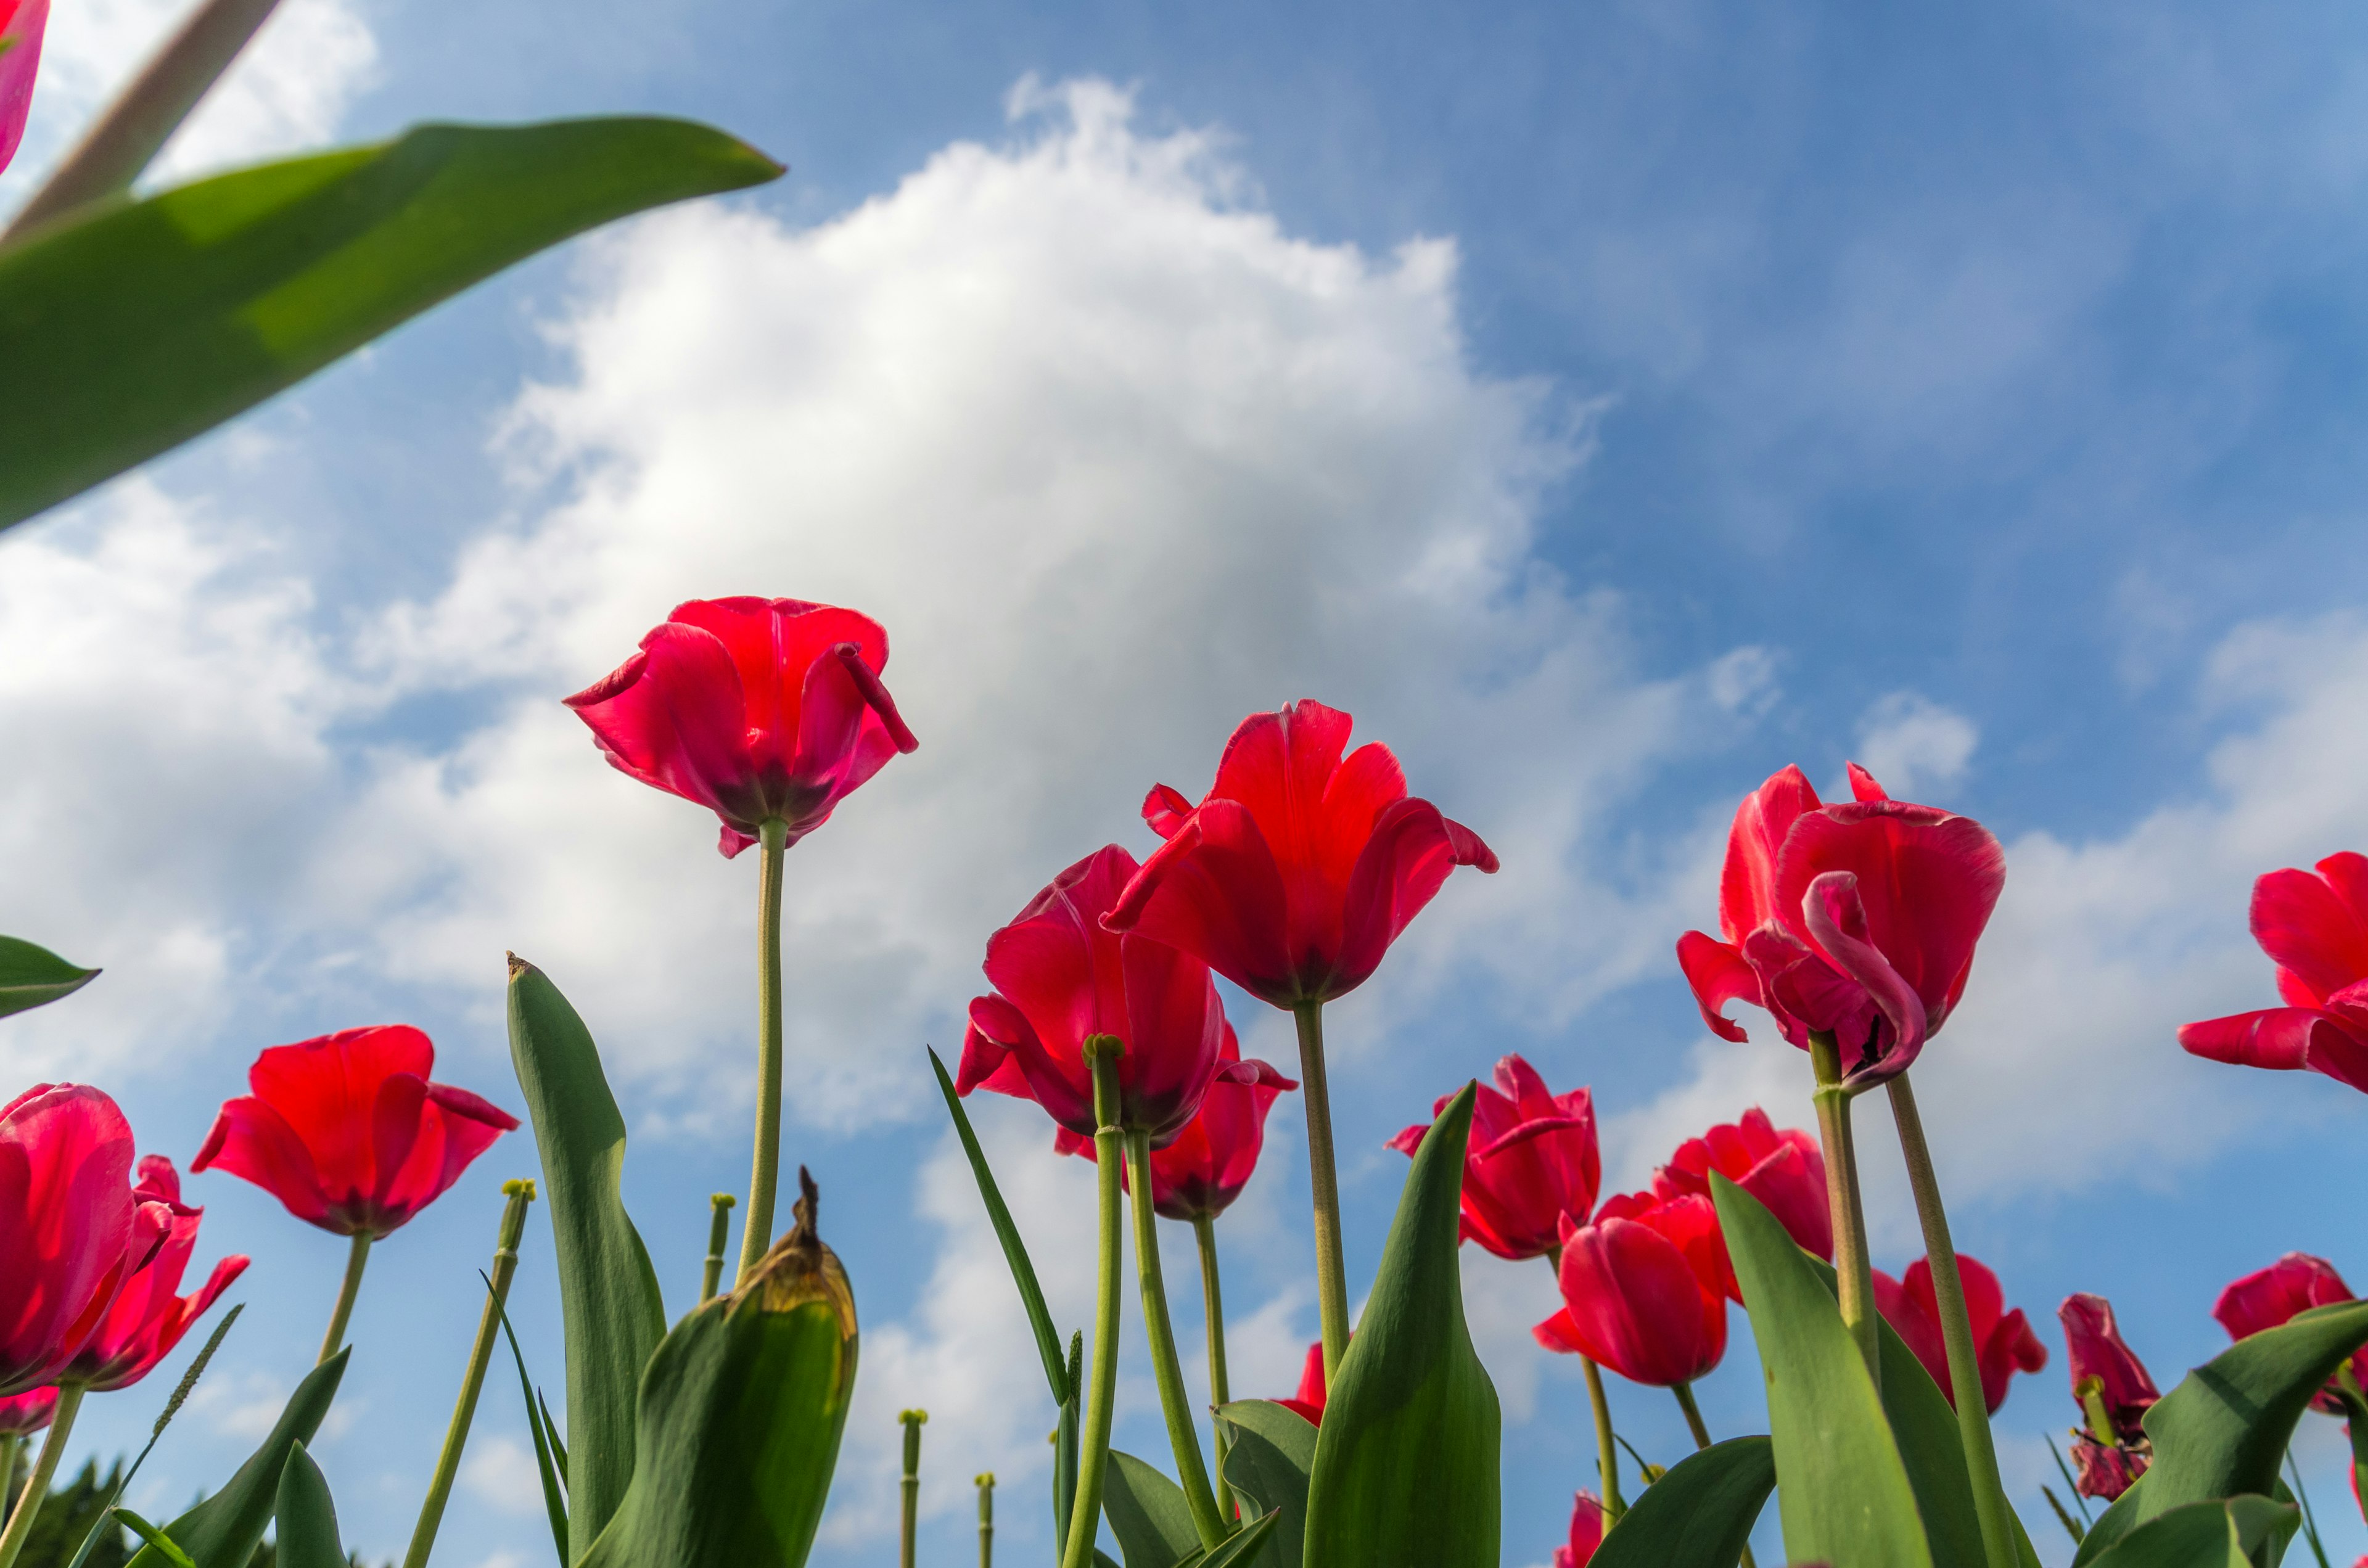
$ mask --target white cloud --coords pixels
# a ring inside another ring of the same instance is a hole
[[[1888,694],[1869,707],[1859,722],[1856,758],[1897,799],[1930,799],[1961,781],[1979,742],[1978,727],[1966,716],[1909,690]],[[1846,785],[1836,791],[1846,799]]]
[[[485,1432],[481,1423],[472,1433],[460,1476],[461,1483],[497,1512],[522,1517],[543,1517],[545,1506],[538,1461],[529,1444],[508,1434]]]

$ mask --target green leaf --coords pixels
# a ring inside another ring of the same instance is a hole
[[[1304,1540],[1309,1474],[1314,1464],[1318,1429],[1295,1412],[1272,1401],[1245,1400],[1220,1406],[1215,1417],[1229,1429],[1229,1446],[1224,1463],[1224,1477],[1233,1489],[1257,1507],[1279,1514],[1270,1547],[1260,1561],[1262,1568],[1298,1568],[1304,1556]]]
[[[984,1152],[940,1058],[932,1047],[928,1055],[985,1207],[1029,1316],[1055,1405],[1066,1403],[1072,1397],[1057,1334],[1026,1248],[996,1182]]]
[[[294,1391],[271,1433],[222,1489],[172,1521],[165,1529],[199,1568],[245,1568],[273,1516],[287,1460],[298,1445],[312,1440],[329,1408],[352,1351],[349,1346],[311,1371]],[[164,1568],[168,1559],[153,1545],[143,1547],[126,1568]]]
[[[1280,1522],[1280,1510],[1270,1511],[1243,1524],[1235,1533],[1212,1549],[1197,1547],[1178,1564],[1178,1568],[1247,1568],[1269,1543]]]
[[[1818,1270],[1763,1206],[1738,1186],[1713,1173],[1713,1196],[1758,1345],[1765,1381],[1786,1551],[1794,1562],[1825,1562],[1832,1568],[1931,1568],[1934,1560],[1918,1513],[1917,1498],[1873,1383]]]
[[[2098,1568],[2271,1568],[2300,1523],[2300,1509],[2256,1494],[2172,1506],[2130,1532],[2120,1543],[2092,1559]]]
[[[718,131],[675,119],[614,117],[508,127],[424,124],[389,142],[313,154],[220,176],[144,199],[94,202],[0,250],[0,528],[22,520],[237,415],[463,289],[575,233],[650,207],[763,183],[782,172],[771,160]]]
[[[1178,1485],[1145,1461],[1114,1449],[1109,1452],[1104,1485],[1104,1514],[1121,1546],[1125,1568],[1172,1568],[1200,1550],[1200,1542],[1184,1493]]]
[[[104,1527],[110,1519],[129,1528],[156,1551],[172,1568],[196,1568],[191,1560],[165,1531],[132,1510],[117,1506],[103,1513],[100,1523]]]
[[[302,1444],[297,1443],[290,1454],[277,1494],[277,1568],[347,1568],[347,1557],[340,1543],[334,1504],[324,1478]]]
[[[514,956],[510,958],[509,1028],[514,1066],[533,1123],[554,1240],[565,1342],[570,1560],[582,1556],[620,1506],[633,1475],[636,1398],[644,1368],[667,1332],[660,1286],[645,1248],[621,1201],[620,1185],[627,1130],[608,1085],[596,1046],[578,1016],[543,972]]]
[[[518,1342],[499,1297],[494,1294],[490,1278],[486,1279],[487,1289],[514,1356],[534,1449],[548,1520],[552,1529],[560,1568],[568,1568],[568,1521],[562,1480],[566,1463],[564,1449],[558,1450],[555,1465],[553,1449],[558,1440],[546,1406],[541,1406],[537,1390],[533,1389]]]
[[[1468,1084],[1438,1118],[1416,1153],[1367,1305],[1330,1392],[1310,1474],[1304,1568],[1497,1568],[1499,1544],[1499,1409],[1494,1388],[1471,1343],[1463,1313],[1458,1252],[1460,1188],[1475,1090]]]
[[[1770,1438],[1748,1437],[1725,1440],[1688,1457],[1645,1489],[1605,1537],[1590,1562],[1592,1568],[1735,1568],[1777,1478]]]
[[[24,1011],[61,999],[79,989],[102,971],[97,969],[83,969],[32,943],[0,936],[0,1017]],[[6,401],[6,392],[0,389],[0,401]],[[0,488],[8,482],[0,477]],[[0,446],[7,437],[0,434]]]

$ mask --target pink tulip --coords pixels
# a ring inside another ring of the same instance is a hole
[[[152,1154],[140,1162],[141,1181],[131,1196],[164,1221],[165,1239],[129,1277],[94,1335],[58,1373],[59,1381],[84,1383],[96,1392],[121,1389],[138,1381],[177,1345],[192,1324],[248,1266],[247,1256],[233,1255],[219,1261],[202,1288],[185,1298],[176,1294],[197,1240],[202,1210],[181,1203],[179,1176],[168,1158]]]
[[[2020,1308],[2008,1312],[1997,1275],[1973,1256],[1959,1252],[1957,1258],[1987,1410],[1994,1415],[2006,1399],[2011,1376],[2017,1371],[2035,1372],[2045,1366],[2048,1353]],[[1921,1258],[1908,1267],[1903,1282],[1878,1269],[1872,1272],[1876,1308],[1954,1406],[1954,1396],[1929,1261]]]
[[[2272,1265],[2233,1281],[2221,1291],[2211,1312],[2234,1341],[2283,1324],[2308,1308],[2350,1301],[2355,1298],[2333,1266],[2319,1256],[2291,1251]],[[2335,1395],[2333,1382],[2313,1401],[2313,1408],[2330,1415],[2343,1415],[2344,1405]],[[2363,1348],[2351,1362],[2355,1380],[2368,1386],[2368,1348]]]
[[[2251,934],[2277,967],[2276,986],[2288,1006],[2186,1024],[2178,1032],[2179,1042],[2190,1053],[2224,1062],[2278,1070],[2314,1070],[2368,1093],[2368,857],[2346,851],[2320,860],[2312,873],[2290,869],[2265,873],[2255,884],[2250,914]]]
[[[1833,1247],[1825,1163],[1816,1138],[1801,1130],[1776,1130],[1764,1111],[1755,1107],[1746,1112],[1737,1124],[1722,1124],[1680,1145],[1669,1162],[1655,1173],[1654,1192],[1664,1199],[1691,1193],[1709,1197],[1712,1172],[1725,1176],[1764,1204],[1801,1247],[1830,1261]]]
[[[128,1277],[142,1265],[165,1238],[164,1214],[134,1199],[130,1183],[134,1150],[131,1130],[114,1102],[98,1089],[74,1085],[39,1085],[0,1109],[0,1396],[50,1385],[99,1328]]]
[[[1495,1070],[1495,1085],[1478,1085],[1462,1189],[1461,1234],[1503,1258],[1521,1260],[1545,1256],[1559,1244],[1564,1220],[1583,1225],[1592,1213],[1600,1178],[1600,1163],[1590,1090],[1583,1086],[1556,1096],[1527,1061],[1516,1054],[1501,1058]],[[1409,1126],[1389,1141],[1389,1146],[1413,1156],[1431,1124]],[[1443,1110],[1452,1096],[1441,1096],[1434,1103],[1434,1118]]]
[[[49,10],[49,0],[0,0],[0,170],[5,170],[18,150],[28,114]]]
[[[1726,1304],[1732,1289],[1712,1199],[1690,1194],[1664,1201],[1625,1193],[1605,1201],[1593,1224],[1579,1228],[1566,1221],[1558,1277],[1565,1306],[1532,1332],[1546,1349],[1582,1354],[1639,1384],[1671,1387],[1691,1382],[1717,1367],[1727,1343]]]
[[[1567,1545],[1555,1548],[1552,1568],[1585,1568],[1600,1544],[1608,1526],[1602,1504],[1594,1494],[1583,1490],[1576,1494]]]

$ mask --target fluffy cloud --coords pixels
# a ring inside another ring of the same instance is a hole
[[[1900,799],[1933,799],[1960,781],[1978,743],[1979,730],[1969,718],[1909,690],[1891,693],[1872,705],[1860,721],[1855,758]]]

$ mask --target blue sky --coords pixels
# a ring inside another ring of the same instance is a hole
[[[1374,983],[1334,1010],[1353,1277],[1370,1276],[1403,1167],[1379,1141],[1508,1049],[1599,1093],[1611,1168],[1632,1185],[1681,1136],[1754,1104],[1806,1123],[1803,1064],[1763,1028],[1743,1048],[1710,1042],[1668,958],[1678,931],[1710,922],[1718,840],[1736,796],[1789,760],[1830,781],[1854,755],[1908,793],[1981,816],[2009,846],[2009,885],[1964,1006],[1918,1071],[1959,1229],[2056,1350],[2000,1415],[2009,1479],[2051,1562],[2042,1433],[2071,1423],[2053,1304],[2100,1290],[2164,1382],[2221,1343],[2206,1310],[2220,1283],[2297,1246],[2368,1275],[2356,1198],[2362,1105],[2328,1080],[2248,1077],[2178,1053],[2177,1022],[2267,1003],[2270,975],[2242,926],[2251,876],[2368,842],[2368,639],[2357,574],[2367,56],[2359,22],[2305,7],[1971,7],[1913,17],[1709,5],[1467,7],[586,5],[570,11],[295,0],[170,158],[180,171],[411,122],[648,108],[723,123],[793,165],[767,190],[632,225],[519,270],[144,474],[0,541],[0,710],[28,758],[2,787],[0,926],[110,969],[89,994],[0,1033],[12,1077],[85,1076],[120,1095],[149,1145],[186,1160],[255,1049],[352,1023],[406,1018],[437,1036],[445,1075],[517,1108],[499,1035],[502,950],[542,963],[602,1036],[636,1130],[628,1189],[677,1305],[694,1282],[707,1193],[745,1180],[753,864],[721,862],[700,814],[610,774],[554,699],[610,668],[679,597],[758,591],[857,604],[890,627],[889,682],[923,740],[791,858],[792,1156],[814,1165],[866,1323],[863,1391],[820,1562],[887,1560],[897,1408],[929,1405],[930,1550],[966,1551],[970,1473],[1004,1474],[1003,1545],[1041,1550],[1045,1420],[1026,1336],[929,1095],[920,1044],[954,1049],[983,938],[1058,868],[1110,838],[1148,846],[1132,807],[1155,778],[1197,793],[1236,718],[1304,694],[1345,706],[1507,864],[1453,882]],[[343,1427],[321,1450],[356,1545],[398,1556],[457,1379],[502,1177],[531,1168],[513,1140],[374,1261]],[[221,1375],[154,1461],[153,1508],[220,1477],[310,1356],[343,1252],[226,1177],[202,1177],[209,1246],[256,1255]],[[1577,1380],[1527,1343],[1550,1282],[1468,1257],[1473,1318],[1508,1407],[1507,1563],[1543,1562],[1592,1460]],[[1295,1100],[1281,1105],[1269,1165],[1224,1227],[1237,1392],[1287,1390],[1315,1324]],[[979,1109],[1065,1323],[1084,1321],[1089,1185],[1025,1106]],[[60,4],[23,184],[170,14],[154,0]],[[496,1386],[438,1560],[471,1568],[543,1561],[513,1403]],[[1867,1108],[1879,1263],[1920,1251],[1879,1112]],[[2356,1553],[2333,1423],[2311,1417],[2302,1449],[2333,1551]],[[520,1275],[519,1322],[560,1381],[547,1235]],[[1722,1433],[1758,1423],[1747,1341],[1703,1392]],[[1131,1301],[1125,1448],[1164,1457]],[[1667,1399],[1622,1390],[1622,1429],[1656,1458],[1682,1451]],[[88,1443],[112,1454],[154,1414],[139,1392],[94,1404]],[[1288,1060],[1287,1030],[1235,995],[1249,1050]]]

